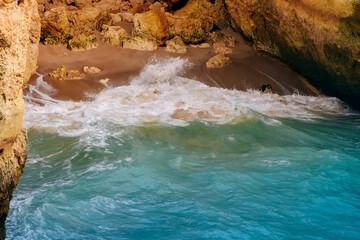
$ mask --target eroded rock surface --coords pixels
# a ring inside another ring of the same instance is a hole
[[[269,53],[282,59],[294,69],[308,78],[313,84],[329,94],[337,96],[359,108],[360,98],[360,2],[356,0],[335,0],[331,1],[325,0],[312,1],[308,0],[269,0],[265,1],[251,0],[224,0],[232,21],[232,26],[244,35],[254,46],[258,50]]]
[[[181,38],[185,44],[199,44],[210,40],[215,53],[222,55],[231,54],[234,48],[228,40],[214,41],[212,32],[232,28],[238,31],[258,50],[280,58],[291,67],[308,78],[310,82],[328,94],[337,96],[355,105],[360,101],[360,2],[356,0],[321,0],[317,1],[307,0],[270,0],[266,1],[250,0],[131,0],[37,0],[41,3],[38,7],[42,17],[42,39],[47,44],[68,44],[70,40],[79,34],[85,32],[103,31],[103,41],[120,47],[123,43],[126,48],[142,50],[153,50],[165,44],[167,40]],[[134,22],[132,36],[125,37],[119,26],[123,26],[121,22]],[[109,26],[104,31],[104,26]]]
[[[185,43],[198,43],[204,41],[207,37],[209,33],[212,29],[214,25],[212,16],[213,14],[213,5],[209,1],[205,0],[190,0],[187,5],[173,14],[167,13],[166,15],[169,28],[169,33],[170,37],[178,36],[182,38]]]
[[[90,66],[84,66],[83,68],[83,72],[89,74],[95,74],[101,72],[101,69],[98,68],[93,66],[89,67]]]
[[[170,52],[181,53],[185,53],[187,52],[187,48],[183,41],[182,40],[179,36],[177,36],[172,39],[167,41],[166,42],[166,46],[165,50]]]
[[[68,47],[73,51],[83,51],[95,48],[99,45],[98,44],[97,39],[95,34],[87,33],[89,34],[83,33],[73,37],[68,43]]]
[[[209,59],[206,63],[206,67],[210,69],[224,68],[225,67],[231,64],[231,59],[223,54],[219,54]]]
[[[102,10],[98,8],[90,7],[82,8],[84,9],[70,11],[65,7],[57,7],[45,12],[41,19],[41,38],[44,43],[48,45],[52,45],[65,44],[80,33],[86,33],[91,32],[95,30],[102,30],[102,26],[105,24],[110,26],[112,22],[112,17],[107,12]]]
[[[65,66],[61,66],[49,74],[49,75],[52,78],[60,80],[80,80],[85,78],[85,74],[81,72],[78,70],[68,70]]]
[[[228,33],[216,32],[212,32],[210,35],[210,39],[213,44],[213,48],[215,53],[218,54],[230,54],[232,53],[234,48],[235,48],[235,38],[229,34]]]
[[[157,49],[157,44],[155,41],[149,40],[149,39],[136,36],[128,39],[124,39],[123,43],[123,47],[129,49],[144,51],[153,51]]]
[[[165,15],[161,10],[155,9],[156,10],[151,10],[143,13],[135,14],[134,19],[134,26],[133,35],[141,37],[146,38],[157,43],[157,45],[163,45],[169,37],[167,22]]]
[[[101,33],[103,43],[104,42],[114,46],[122,46],[123,42],[124,39],[128,38],[128,34],[127,33],[122,27],[118,26],[113,26],[103,25],[103,30]]]
[[[22,90],[32,74],[35,73],[38,53],[38,44],[40,37],[40,20],[37,9],[37,4],[35,0],[24,0],[20,1],[8,0],[0,0],[0,225],[4,224],[9,208],[9,202],[12,196],[12,193],[16,186],[23,169],[27,155],[27,138],[26,130],[22,128],[22,124],[24,108],[24,102],[22,96]]]

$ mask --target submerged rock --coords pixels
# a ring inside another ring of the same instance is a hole
[[[138,103],[148,103],[156,100],[157,98],[156,94],[152,92],[145,92],[141,93],[137,95],[133,98],[133,102],[134,101]]]
[[[209,59],[206,63],[206,67],[211,69],[222,68],[223,68],[231,64],[231,62],[230,58],[222,54],[219,54]]]
[[[200,111],[199,110],[196,114],[198,118],[202,119],[206,119],[210,120],[211,119],[215,119],[215,117],[211,115],[208,111],[204,110]]]
[[[189,111],[184,109],[176,109],[171,116],[171,118],[176,119],[187,121],[192,121],[194,119],[194,115]]]
[[[185,53],[187,52],[187,48],[183,41],[182,40],[179,36],[175,36],[173,39],[166,41],[166,46],[165,50],[170,52],[181,53]]]

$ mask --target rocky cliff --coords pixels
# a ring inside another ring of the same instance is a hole
[[[360,1],[356,0],[269,0],[265,1],[251,0],[225,0],[226,7],[231,17],[232,26],[241,33],[252,43],[257,50],[263,51],[280,58],[294,69],[308,78],[314,85],[330,95],[336,96],[359,108],[360,96]]]
[[[147,50],[153,50],[177,36],[186,44],[194,44],[209,40],[209,33],[221,29],[227,29],[230,25],[244,36],[257,50],[268,53],[281,59],[296,71],[308,78],[311,83],[329,95],[336,96],[359,108],[360,96],[360,0],[269,0],[265,1],[253,0],[151,0],[99,0],[95,1],[87,0],[39,0],[39,11],[42,17],[42,41],[46,44],[67,44],[71,50],[84,50],[96,47],[94,31],[103,31],[104,41],[128,48]],[[134,22],[133,35],[127,36],[121,33],[120,27],[112,28],[107,27],[120,21]],[[116,38],[116,41],[110,41],[109,37]]]
[[[22,96],[22,91],[24,86],[36,69],[38,50],[38,44],[40,37],[40,21],[37,9],[37,4],[36,0],[0,0],[0,225],[3,225],[9,209],[9,202],[12,196],[12,193],[16,186],[24,166],[27,154],[27,139],[26,130],[22,128],[22,124],[24,108],[24,104]]]

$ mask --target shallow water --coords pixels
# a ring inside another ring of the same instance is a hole
[[[360,232],[360,115],[350,110],[335,98],[304,97],[296,95],[282,96],[213,88],[180,76],[189,63],[181,58],[150,62],[138,77],[134,78],[131,85],[114,88],[110,86],[97,96],[90,96],[88,101],[79,102],[61,101],[51,98],[52,88],[40,79],[26,98],[27,106],[24,125],[29,128],[29,159],[11,203],[11,209],[6,223],[7,239],[359,239]],[[184,109],[191,116],[189,121],[173,119],[171,114],[178,109]]]

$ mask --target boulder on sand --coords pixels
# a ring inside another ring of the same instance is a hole
[[[134,24],[133,35],[148,39],[157,43],[157,45],[163,45],[169,37],[167,22],[164,12],[160,10],[155,9],[146,12],[135,14],[134,19]]]
[[[212,69],[224,68],[225,67],[231,64],[231,62],[230,58],[222,54],[219,54],[209,59],[206,63],[206,67]]]
[[[114,46],[121,46],[123,42],[124,39],[128,38],[128,34],[127,33],[122,27],[118,26],[113,26],[103,25],[103,31],[99,34],[103,37],[102,40],[104,42]]]
[[[49,74],[50,77],[60,80],[80,80],[85,78],[85,74],[77,70],[69,70],[64,66],[60,66],[59,68],[50,73]]]
[[[187,52],[187,48],[183,41],[182,40],[179,36],[175,36],[173,39],[166,41],[166,46],[165,50],[170,52],[181,53],[185,53]]]
[[[99,9],[92,7],[87,7],[83,9],[74,11],[69,11],[64,7],[57,7],[45,12],[41,20],[41,40],[44,44],[49,45],[56,45],[65,44],[76,35],[93,31],[94,30],[102,30],[102,24],[111,25],[112,21],[112,17],[107,13]]]
[[[157,45],[155,41],[152,41],[146,38],[140,38],[142,37],[134,36],[136,37],[128,38],[123,40],[123,48],[138,50],[143,51],[152,51],[157,49]]]
[[[90,33],[84,34],[86,33],[82,33],[69,40],[68,44],[68,48],[73,51],[83,51],[95,48],[99,45],[98,44],[97,39],[95,35]]]
[[[206,0],[190,0],[185,7],[177,11],[173,14],[169,13],[166,13],[167,20],[169,28],[169,34],[170,38],[177,36],[181,37],[185,43],[197,43],[201,42],[205,40],[208,34],[213,27],[212,13],[213,5]]]

